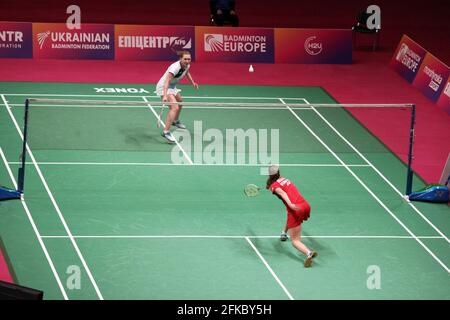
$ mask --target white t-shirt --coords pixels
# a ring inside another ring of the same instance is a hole
[[[164,74],[158,82],[156,87],[156,91],[155,92],[159,95],[163,95],[164,85],[164,84],[169,73],[173,74],[173,77],[169,83],[168,93],[171,93],[177,95],[175,94],[181,90],[177,89],[176,90],[176,85],[187,73],[190,67],[190,65],[188,65],[186,69],[182,70],[180,61],[176,61],[170,65]]]

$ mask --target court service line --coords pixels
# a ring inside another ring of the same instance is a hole
[[[35,223],[27,204],[23,198],[21,201],[22,205],[26,213],[34,232],[48,262],[50,267],[59,287],[62,294],[65,300],[69,299],[60,279],[53,262],[43,241],[39,231]],[[13,183],[15,189],[17,189],[17,184],[13,174],[5,156],[0,145],[0,154],[6,167],[8,173]]]
[[[214,239],[243,239],[247,238],[252,239],[279,239],[280,235],[272,236],[264,236],[226,235],[75,235],[74,238],[87,239],[177,239],[196,238],[203,239],[201,238]],[[415,239],[411,236],[402,236],[388,235],[384,236],[376,235],[362,235],[354,236],[350,235],[346,236],[333,235],[317,236],[302,236],[302,238],[321,239]],[[50,235],[42,236],[42,238],[59,239],[65,239],[69,236]],[[418,238],[425,239],[443,239],[441,236],[418,236]]]
[[[155,116],[158,122],[160,122],[164,129],[165,123],[159,117],[159,116],[155,111],[149,102],[146,98],[147,97],[142,97],[144,101],[148,103],[148,107]],[[175,142],[178,147],[188,161],[190,165],[193,165],[193,161],[191,159],[179,143],[175,138]]]
[[[256,253],[261,260],[280,286],[289,298],[290,300],[294,300],[294,299],[290,293],[272,269],[264,258],[248,237],[245,237],[246,240],[250,245]]]
[[[184,163],[156,163],[134,162],[37,162],[38,165],[83,165],[90,166],[88,165],[111,166],[192,166]],[[194,163],[191,165],[198,166],[218,166],[251,167],[267,167],[267,164],[238,164],[230,163],[232,164],[222,163],[209,164],[205,163]],[[284,167],[345,167],[341,164],[299,164],[295,164],[290,163],[286,164],[280,164]],[[371,167],[366,164],[350,164],[346,166],[353,167]],[[22,163],[20,162],[10,162],[10,164],[19,165]],[[26,162],[26,164],[32,164],[32,162]]]
[[[84,267],[87,274],[100,300],[103,300],[103,297],[91,272],[74,238],[56,201],[40,169],[28,144],[26,144],[26,150],[32,161],[36,170],[53,205],[67,234],[69,235],[69,238]],[[22,141],[25,140],[19,126],[9,106],[4,94],[1,94],[1,97],[10,116],[13,122]]]
[[[366,184],[347,166],[345,166],[346,170],[364,187],[367,191],[387,212],[411,235],[431,256],[449,273],[450,271],[448,267],[418,238],[388,207],[384,204]],[[341,164],[346,165],[339,156],[335,154],[333,150],[324,142],[320,138],[295,112],[286,104],[286,106],[291,112],[298,121],[303,124],[304,127],[325,147]],[[281,98],[280,99],[281,103],[285,103]]]
[[[346,143],[378,174],[399,196],[405,199],[402,193],[382,174],[364,155],[360,153],[358,149],[355,147],[324,117],[317,110],[312,104],[311,107],[318,116]],[[439,234],[446,239],[447,242],[450,243],[450,241],[446,235],[438,228],[426,217],[422,213],[419,209],[417,209],[415,205],[408,201],[408,203],[413,209],[417,213]],[[309,104],[307,100],[303,98],[304,101]]]

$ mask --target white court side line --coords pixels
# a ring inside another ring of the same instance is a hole
[[[91,282],[100,300],[103,300],[103,297],[89,268],[70,230],[60,209],[54,198],[52,193],[38,165],[30,148],[27,143],[26,148],[28,153],[40,178],[55,209],[66,232],[69,236],[71,242],[80,259]],[[9,114],[17,130],[19,135],[23,142],[23,135],[17,122],[8,105],[8,103],[4,95],[1,94],[2,99]]]
[[[83,165],[90,166],[88,165],[113,166],[115,165],[120,166],[190,166],[189,164],[179,163],[157,163],[135,162],[129,162],[131,163],[123,162],[71,162],[37,162],[38,165]],[[267,167],[267,165],[261,164],[225,164],[227,163],[219,164],[218,163],[212,164],[198,163],[194,163],[193,166],[232,166],[239,167],[237,166],[259,167]],[[282,164],[285,167],[345,167],[341,164]],[[355,164],[346,166],[353,167],[370,167],[366,164]],[[21,162],[10,162],[10,164],[21,164]],[[26,162],[26,164],[32,164],[32,162]]]
[[[336,129],[334,127],[331,123],[329,123],[327,119],[320,114],[314,106],[310,106],[318,116],[345,142],[377,173],[398,195],[404,199],[403,194],[383,175],[364,155],[359,152],[356,147],[355,147]],[[419,209],[410,202],[407,203],[413,208],[413,210],[417,213],[439,234],[450,244],[450,241],[446,235],[431,222],[428,218],[423,215]],[[303,98],[304,101],[309,104],[307,100]]]
[[[178,239],[193,238],[238,239],[242,239],[246,238],[253,239],[259,239],[272,238],[279,239],[280,235],[274,236],[250,236],[216,235],[102,235],[78,235],[80,236],[75,235],[74,238],[101,239],[162,239]],[[302,238],[323,239],[415,239],[411,236],[388,236],[390,235],[382,236],[371,235],[363,236],[336,236],[331,235],[327,236],[302,236]],[[427,239],[443,239],[439,236],[418,236],[418,238]],[[68,238],[68,236],[48,235],[46,236],[42,236],[42,238]]]
[[[142,97],[144,101],[148,103],[148,106],[157,119],[162,125],[164,128],[165,124],[166,123],[164,123],[161,118],[160,120],[158,114],[155,112],[153,108],[149,102],[146,98],[147,97]],[[188,160],[189,164],[193,165],[194,164],[190,158],[182,147],[176,139],[175,138],[175,142],[178,147],[182,152],[186,159]]]
[[[54,276],[65,300],[69,300],[69,299],[60,279],[52,260],[49,254],[35,223],[33,219],[25,200],[21,199],[22,206],[23,206],[28,218],[37,238],[40,245],[48,262]],[[7,171],[14,185],[14,188],[17,189],[17,184],[13,174],[1,147],[0,148],[0,154],[7,169]]]
[[[294,299],[290,293],[283,284],[278,277],[271,268],[264,258],[257,249],[254,245],[249,238],[250,237],[245,237],[246,240],[250,245],[264,264],[269,271],[286,294],[289,298],[290,300],[294,300]]]
[[[450,272],[449,268],[428,248],[408,227],[407,227],[372,191],[349,167],[345,165],[345,164],[339,156],[335,154],[333,150],[324,142],[320,139],[312,129],[286,104],[286,106],[300,123],[302,123],[305,128],[335,157],[340,163],[344,165],[347,170],[367,191],[405,230],[434,258],[449,274]],[[285,103],[281,98],[282,103]]]

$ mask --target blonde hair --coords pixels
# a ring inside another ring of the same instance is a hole
[[[191,54],[190,52],[186,50],[181,50],[183,51],[178,51],[177,54],[178,55],[180,59],[185,55],[191,55]]]

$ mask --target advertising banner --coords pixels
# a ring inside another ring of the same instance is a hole
[[[177,52],[184,50],[190,51],[193,61],[195,58],[195,27],[187,26],[157,26],[135,25],[115,25],[115,60],[158,60],[169,61],[178,59]]]
[[[32,58],[32,24],[25,22],[0,22],[0,58]]]
[[[244,28],[222,27],[195,27],[195,37],[196,61],[233,62],[247,62],[274,63],[274,34],[273,29],[263,28]]]
[[[306,64],[311,63],[348,64],[352,63],[352,31],[343,29],[297,29],[275,28],[275,63],[302,63]]]
[[[392,67],[409,82],[412,83],[416,75],[419,70],[424,58],[426,54],[426,50],[419,45],[407,36],[404,34],[391,60],[390,66]]]
[[[445,86],[448,78],[450,74],[450,69],[443,63],[431,54],[427,53],[415,78],[412,84],[424,93],[423,94],[433,101],[436,102]]]
[[[114,59],[114,25],[110,24],[81,24],[81,29],[76,29],[72,30],[68,29],[64,23],[33,23],[33,58],[75,59]]]
[[[437,102],[437,105],[448,114],[450,115],[450,76],[447,80],[447,81]]]

